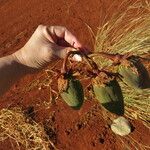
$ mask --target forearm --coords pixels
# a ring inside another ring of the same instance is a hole
[[[27,74],[31,72],[31,69],[30,68],[19,63],[17,61],[15,57],[16,56],[10,55],[5,57],[0,58],[0,96],[6,92],[16,81]]]

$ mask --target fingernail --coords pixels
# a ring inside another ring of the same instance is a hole
[[[75,43],[74,41],[73,44],[73,48],[75,44]]]
[[[78,48],[82,47],[82,44],[78,42],[73,42],[73,47]]]

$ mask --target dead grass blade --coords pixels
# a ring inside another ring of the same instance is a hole
[[[57,149],[54,145],[50,140],[46,134],[43,127],[39,124],[32,120],[27,118],[26,117],[23,112],[20,108],[15,108],[11,109],[2,109],[0,112],[0,141],[3,141],[7,139],[11,139],[15,141],[18,147],[17,148],[18,150],[21,146],[22,147],[28,150],[35,150],[39,149],[44,150],[49,150],[51,146],[52,148],[56,150]]]
[[[100,52],[100,51],[112,53],[118,53],[122,54],[130,52],[131,53],[135,55],[142,56],[142,55],[147,56],[150,54],[150,3],[146,0],[137,0],[136,2],[129,6],[121,13],[120,11],[112,16],[113,17],[100,27],[99,28],[96,36],[95,49],[94,47],[95,52]],[[125,106],[125,115],[133,119],[137,119],[138,117],[148,128],[150,125],[150,116],[149,118],[150,110],[150,90],[148,89],[140,91],[135,90],[121,83],[121,86],[123,91],[126,108]],[[105,67],[111,65],[111,62],[99,56],[96,56],[92,59],[98,64],[99,68]]]

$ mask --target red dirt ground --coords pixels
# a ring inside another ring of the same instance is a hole
[[[19,106],[25,109],[32,106],[35,110],[35,114],[34,119],[39,122],[52,126],[50,129],[51,134],[50,137],[58,149],[63,150],[115,150],[140,149],[140,144],[150,146],[150,132],[139,120],[131,121],[135,129],[130,135],[136,142],[132,144],[128,137],[123,138],[112,133],[109,127],[109,121],[105,121],[101,109],[96,102],[94,102],[90,99],[86,100],[83,106],[79,111],[70,109],[64,102],[59,99],[52,106],[45,104],[49,102],[49,87],[43,87],[40,91],[37,86],[34,87],[25,91],[24,88],[35,79],[41,81],[45,76],[40,77],[44,72],[43,70],[37,74],[27,76],[23,79],[15,84],[3,97],[0,104],[0,109],[11,106]],[[25,43],[39,24],[52,25],[63,25],[76,34],[76,35],[84,45],[90,49],[93,48],[92,42],[86,23],[90,26],[95,34],[97,30],[97,27],[104,22],[104,18],[107,14],[107,19],[111,16],[113,12],[117,11],[120,0],[82,0],[83,1],[75,0],[0,0],[0,57],[10,54],[14,52],[25,44]],[[13,149],[9,141],[0,142],[0,150],[9,150]],[[50,124],[47,120],[53,118]],[[112,6],[108,11],[111,4]]]

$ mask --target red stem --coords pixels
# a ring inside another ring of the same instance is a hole
[[[86,62],[94,72],[98,72],[98,67],[96,63],[92,60],[85,54],[81,51],[72,51],[68,52],[63,62],[63,67],[62,65],[61,73],[64,74],[68,72],[67,65],[68,59],[70,55],[74,55],[77,54],[81,56]]]
[[[103,52],[99,52],[95,53],[101,56],[104,57],[105,57],[111,60],[115,63],[120,63],[120,60],[125,57],[123,56],[125,55],[117,54],[119,53],[115,54],[111,54]]]

